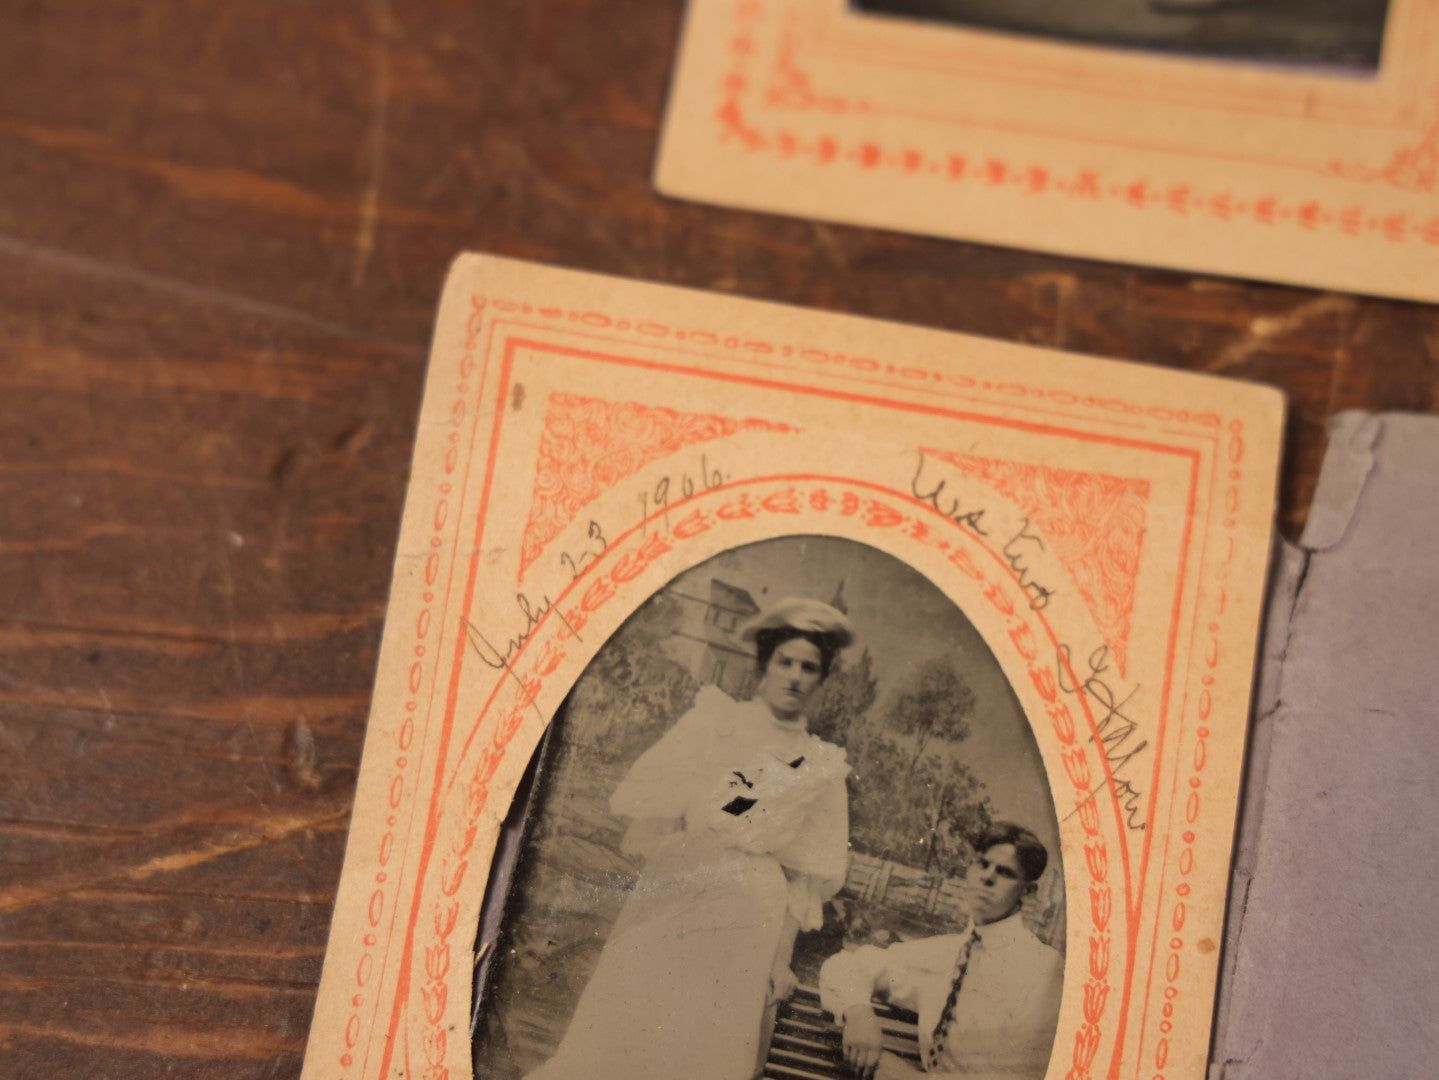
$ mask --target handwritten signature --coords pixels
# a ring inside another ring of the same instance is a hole
[[[1146,829],[1143,793],[1124,773],[1149,746],[1148,740],[1143,738],[1140,723],[1129,712],[1129,705],[1141,688],[1137,685],[1121,698],[1105,676],[1111,666],[1109,646],[1105,645],[1096,648],[1087,659],[1088,674],[1076,681],[1069,679],[1071,652],[1069,645],[1060,645],[1058,661],[1056,665],[1059,685],[1066,693],[1087,695],[1101,708],[1096,723],[1096,736],[1089,741],[1097,741],[1109,766],[1114,795],[1120,803],[1127,828],[1134,830]]]
[[[956,496],[948,493],[948,480],[927,474],[928,457],[920,449],[915,471],[911,479],[911,493],[917,499],[930,505],[944,516],[984,538],[992,535],[983,523],[986,513],[984,507],[968,507]],[[1045,585],[1036,578],[1032,563],[1033,553],[1047,550],[1043,537],[1032,530],[1032,520],[1025,516],[1019,530],[1006,541],[1000,552],[1015,574],[1019,585],[1028,596],[1031,609],[1040,610],[1046,607],[1057,591]]]
[[[945,494],[947,485],[946,480],[942,478],[932,482],[925,475],[925,467],[928,459],[922,449],[918,454],[918,462],[911,483],[911,492],[916,499],[928,503],[941,514],[957,523],[970,529],[979,536],[988,536],[989,532],[982,524],[986,511],[982,508],[965,510],[959,498]]]
[[[1002,554],[1014,572],[1021,589],[1028,595],[1031,609],[1043,610],[1056,592],[1042,584],[1035,578],[1026,553],[1026,545],[1037,548],[1041,553],[1047,549],[1041,536],[1030,531],[1031,520],[1026,516],[1019,530],[1003,547]]]

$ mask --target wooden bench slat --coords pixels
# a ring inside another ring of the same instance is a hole
[[[839,1032],[838,1025],[830,1018],[820,1019],[781,1013],[782,1019],[777,1022],[777,1031],[780,1023],[789,1024],[793,1030],[806,1032],[815,1035],[828,1031]],[[915,1024],[881,1017],[881,1030],[898,1040],[910,1042],[918,1042],[918,1033]]]
[[[843,1059],[841,1028],[821,1005],[818,992],[813,988],[801,985],[788,1000],[780,1003],[762,1076],[770,1080],[850,1080],[855,1075]],[[874,1002],[875,1011],[880,1018],[885,1050],[912,1062],[919,1062],[917,1019],[914,1013],[882,1002]]]

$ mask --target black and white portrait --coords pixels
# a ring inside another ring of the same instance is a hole
[[[965,615],[926,578],[890,555],[852,541],[801,535],[728,550],[674,579],[646,602],[600,650],[573,688],[539,752],[509,891],[498,899],[501,931],[479,959],[474,1048],[477,1075],[513,1080],[606,1077],[718,1080],[813,1075],[1042,1077],[1052,1049],[1063,969],[1064,901],[1058,822],[1034,736],[1002,669]]]
[[[1060,0],[850,0],[855,8],[866,12],[939,20],[967,26],[1067,41],[1277,63],[1297,63],[1363,70],[1378,69],[1389,0],[1086,0],[1077,3]]]

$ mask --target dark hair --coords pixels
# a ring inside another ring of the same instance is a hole
[[[1011,822],[996,822],[975,838],[974,847],[977,854],[981,854],[996,846],[1009,844],[1015,848],[1018,865],[1027,882],[1034,883],[1043,874],[1048,862],[1047,850],[1037,836],[1029,830]]]
[[[755,634],[757,674],[763,676],[774,653],[781,644],[797,638],[806,639],[819,649],[821,680],[828,677],[834,659],[840,650],[833,636],[819,631],[803,630],[793,627],[779,627],[760,630]]]

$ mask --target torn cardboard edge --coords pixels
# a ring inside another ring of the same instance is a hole
[[[1404,903],[1430,904],[1439,873],[1431,839],[1438,824],[1430,766],[1439,753],[1433,726],[1404,706],[1426,700],[1429,639],[1414,632],[1424,624],[1423,606],[1439,588],[1439,575],[1429,568],[1429,521],[1439,525],[1439,419],[1345,411],[1334,418],[1313,506],[1299,545],[1277,542],[1241,800],[1209,1073],[1210,1080],[1246,1080],[1283,1075],[1356,1075],[1431,1075],[1435,1050],[1433,950],[1396,941],[1410,921],[1395,918]],[[1398,763],[1410,762],[1418,784],[1404,784]],[[1429,1049],[1423,1049],[1426,1013]]]

